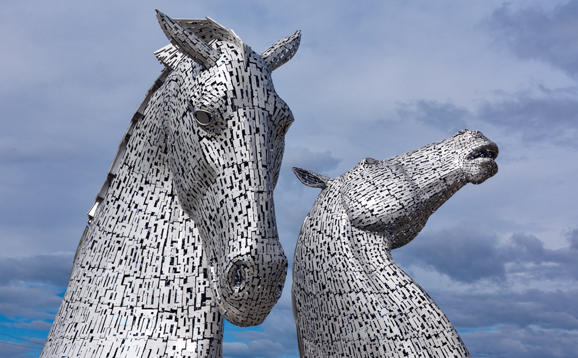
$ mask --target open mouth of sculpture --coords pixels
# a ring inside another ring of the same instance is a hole
[[[484,145],[483,145],[476,148],[470,152],[466,159],[471,161],[480,158],[484,158],[492,160],[496,159],[499,153],[497,145],[493,143],[489,143]]]

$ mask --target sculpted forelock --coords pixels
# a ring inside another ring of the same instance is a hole
[[[390,251],[409,243],[421,231],[431,214],[467,183],[479,184],[497,173],[497,166],[494,160],[498,154],[498,147],[477,131],[464,130],[447,139],[398,156],[380,161],[368,157],[338,178],[331,179],[303,169],[294,168],[295,173],[304,184],[323,189],[302,225],[295,252],[293,271],[292,299],[301,357],[468,357],[469,353],[451,323],[427,293],[396,265]]]
[[[159,23],[172,44],[154,53],[166,67],[135,114],[94,206],[89,213],[90,220],[78,247],[67,291],[42,353],[42,357],[81,356],[86,357],[218,357],[222,355],[223,318],[242,326],[261,324],[280,297],[286,276],[287,260],[278,239],[273,200],[273,192],[283,157],[284,137],[293,119],[291,111],[275,92],[271,79],[272,63],[284,62],[287,51],[273,51],[265,58],[254,52],[233,33],[210,19],[175,21],[158,12]],[[279,42],[276,48],[298,49],[298,33]]]

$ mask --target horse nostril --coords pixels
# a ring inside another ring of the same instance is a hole
[[[243,282],[244,281],[242,272],[240,268],[237,268],[234,275],[233,286],[235,291],[238,291]]]
[[[238,293],[242,291],[245,286],[246,276],[246,271],[245,273],[246,265],[242,262],[238,262],[233,265],[229,272],[229,284],[231,289],[234,293]]]
[[[277,299],[281,297],[283,291],[283,287],[280,283],[276,288],[275,295]]]
[[[212,119],[213,119],[211,114],[207,112],[200,110],[194,112],[194,116],[198,123],[204,126],[205,126],[211,123]]]

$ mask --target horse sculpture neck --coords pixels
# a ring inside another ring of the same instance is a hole
[[[426,356],[437,357],[469,357],[468,352],[455,329],[441,310],[424,290],[396,264],[391,255],[390,242],[387,236],[381,233],[361,230],[352,226],[345,216],[328,226],[314,225],[320,218],[314,215],[307,218],[297,247],[294,268],[293,298],[301,357],[392,357],[405,356],[414,358]],[[305,259],[306,255],[325,258],[322,263],[312,263]],[[327,241],[323,240],[312,232],[326,232]],[[314,270],[323,270],[316,275],[304,266],[315,266]],[[303,249],[312,245],[317,245],[317,250]]]

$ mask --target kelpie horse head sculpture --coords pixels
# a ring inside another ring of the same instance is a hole
[[[271,73],[294,55],[299,46],[300,32],[275,43],[261,54],[256,53],[236,35],[209,18],[202,20],[173,20],[159,12],[156,17],[171,43],[154,54],[166,66],[133,117],[94,206],[89,212],[90,219],[79,244],[66,293],[43,350],[41,357],[83,356],[150,357],[218,357],[222,355],[223,317],[240,326],[257,325],[263,321],[281,295],[286,275],[287,260],[278,239],[273,198],[284,150],[284,137],[293,120],[291,112],[272,86]]]
[[[386,160],[364,159],[353,168],[342,175],[333,179],[302,169],[294,168],[294,172],[304,184],[323,189],[303,223],[297,244],[293,266],[292,299],[301,357],[469,357],[469,353],[451,323],[431,298],[393,260],[390,250],[406,245],[418,235],[431,215],[455,193],[467,183],[480,184],[497,173],[497,165],[494,160],[498,154],[498,147],[477,131],[464,130],[447,139]]]
[[[170,162],[178,195],[183,208],[197,224],[208,258],[213,286],[221,311],[227,319],[238,325],[253,325],[261,323],[281,295],[286,274],[287,260],[278,238],[273,199],[273,193],[278,177],[284,150],[284,136],[294,119],[288,107],[275,92],[271,78],[271,72],[290,59],[297,50],[300,37],[299,32],[277,43],[260,55],[253,51],[231,32],[226,36],[216,36],[208,42],[188,29],[159,12],[157,16],[161,27],[173,45],[189,59],[180,62],[167,80],[164,104],[158,116],[168,137]]]

